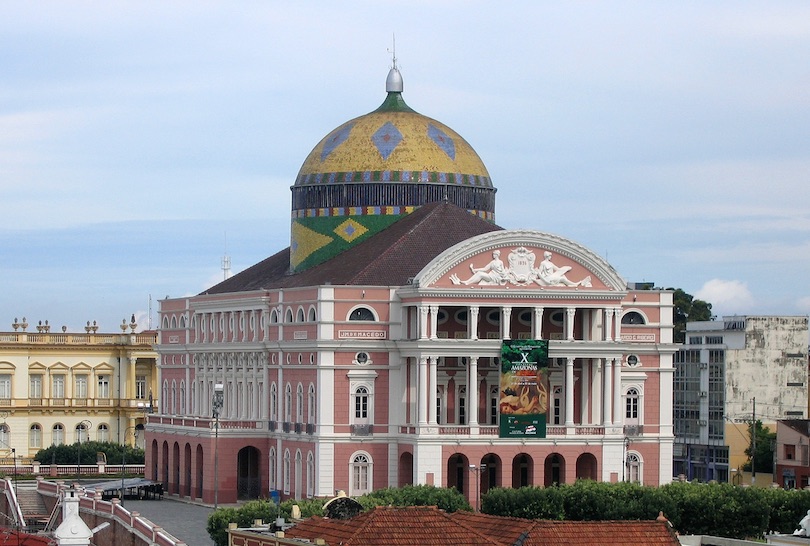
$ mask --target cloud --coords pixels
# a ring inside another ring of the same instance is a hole
[[[745,282],[737,280],[712,279],[708,281],[696,292],[695,297],[708,302],[712,304],[714,313],[723,314],[743,313],[754,304],[754,298]]]

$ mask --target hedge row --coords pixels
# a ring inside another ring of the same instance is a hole
[[[644,486],[628,483],[615,484],[589,481],[579,481],[574,484],[547,488],[529,487],[518,489],[492,489],[482,496],[482,511],[489,514],[534,519],[585,520],[653,520],[662,512],[680,534],[711,535],[738,539],[759,538],[770,532],[791,533],[798,527],[798,523],[810,508],[810,491],[742,487],[725,484],[674,483],[659,487]]]

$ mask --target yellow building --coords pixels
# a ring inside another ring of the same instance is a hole
[[[32,457],[41,449],[54,444],[69,444],[78,441],[105,441],[133,443],[136,439],[142,447],[143,435],[135,432],[143,429],[145,414],[157,408],[157,400],[151,395],[158,392],[156,357],[153,346],[156,340],[155,331],[136,333],[137,325],[133,319],[128,325],[124,320],[118,333],[99,333],[97,325],[88,323],[83,333],[68,333],[65,327],[54,333],[47,321],[34,326],[15,318],[10,331],[0,332],[0,457],[10,457],[13,449],[18,457]]]

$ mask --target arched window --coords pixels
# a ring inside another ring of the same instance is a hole
[[[303,308],[299,308],[297,312],[296,321],[296,322],[303,323],[305,320],[305,316]]]
[[[639,454],[634,452],[627,452],[626,469],[626,477],[627,481],[640,483],[642,480],[642,461]]]
[[[105,442],[109,441],[109,429],[107,424],[100,424],[97,429],[97,442]]]
[[[307,485],[306,490],[307,498],[311,498],[314,497],[315,477],[315,466],[314,457],[312,452],[308,452],[307,459]]]
[[[52,427],[52,445],[64,445],[64,428],[62,424],[58,423]]]
[[[317,318],[315,307],[311,307],[309,310],[309,314],[308,321],[311,322],[316,322]]]
[[[354,496],[361,495],[370,492],[372,487],[372,462],[370,456],[365,453],[357,453],[351,460],[350,469],[351,482],[349,495]]]
[[[350,321],[376,321],[375,316],[372,310],[366,307],[358,307],[351,311],[349,318]]]
[[[269,452],[269,489],[272,491],[277,489],[277,464],[276,453],[275,448],[271,448]]]
[[[42,427],[38,424],[32,424],[29,430],[29,447],[35,449],[41,449],[42,445]]]
[[[621,324],[626,325],[641,325],[646,324],[644,317],[639,312],[635,311],[630,311],[623,314],[621,320]]]
[[[278,323],[279,317],[278,312],[274,309],[271,313],[270,320],[271,324],[275,324]]]
[[[285,450],[283,464],[283,490],[285,494],[290,494],[290,485],[291,459],[289,450]]]
[[[285,323],[292,323],[293,321],[293,314],[292,309],[287,308],[286,317]]]
[[[291,384],[287,383],[285,389],[284,412],[284,418],[285,422],[292,422],[292,418],[291,414],[292,410],[292,389]]]
[[[311,424],[315,424],[315,405],[316,401],[315,396],[315,388],[313,384],[310,384],[308,392],[307,415],[307,423]]]
[[[303,386],[300,382],[297,387],[296,398],[296,423],[304,423],[304,416],[303,412],[304,404],[304,393]]]
[[[277,421],[277,402],[278,404],[277,395],[277,387],[275,383],[272,382],[270,390],[270,398],[269,402],[270,408],[270,421]]]
[[[0,449],[10,449],[10,428],[5,422],[0,425]]]
[[[356,387],[354,394],[354,413],[355,423],[363,423],[367,422],[369,415],[369,393],[368,388],[364,386]]]
[[[84,422],[81,422],[75,426],[75,434],[76,442],[83,443],[89,440],[89,432]]]
[[[296,483],[295,488],[295,493],[294,495],[296,499],[302,498],[303,472],[303,459],[301,451],[297,449],[295,457],[295,479]]]
[[[176,408],[177,410],[177,387],[176,380],[172,380],[171,387],[171,415],[177,415]]]
[[[631,421],[637,421],[639,416],[639,394],[638,390],[634,388],[627,389],[626,398],[626,410],[625,417],[629,425]]]

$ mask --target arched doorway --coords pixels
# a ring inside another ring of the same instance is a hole
[[[447,464],[447,488],[455,487],[460,493],[465,494],[467,481],[466,476],[469,472],[468,459],[464,456],[460,454],[455,454],[448,459]]]
[[[161,460],[162,464],[161,468],[162,472],[160,477],[163,484],[164,491],[169,492],[169,445],[167,441],[164,441],[161,450],[162,456]]]
[[[247,446],[239,451],[237,457],[237,497],[239,500],[254,499],[258,499],[261,494],[261,481],[259,469],[260,454],[258,449],[252,446]]]
[[[565,483],[565,461],[561,455],[557,453],[552,453],[545,459],[544,470],[544,486],[548,487]]]
[[[184,481],[183,494],[190,498],[192,494],[192,453],[190,444],[186,442],[184,449]]]
[[[597,480],[597,461],[594,455],[590,453],[584,453],[578,457],[576,464],[576,478],[580,479]]]
[[[533,459],[528,455],[524,453],[520,453],[514,458],[512,464],[512,487],[516,489],[522,487],[533,485],[534,481],[533,471],[534,467]]]
[[[413,455],[409,452],[405,452],[400,456],[399,471],[399,486],[402,487],[406,485],[413,485]]]
[[[202,446],[198,444],[196,452],[196,456],[197,482],[196,497],[202,500],[203,494],[204,472],[204,463],[203,450]]]
[[[499,487],[501,482],[502,468],[502,461],[497,455],[489,454],[483,457],[481,461],[481,466],[483,470],[481,473],[481,494],[484,494],[491,488]]]

